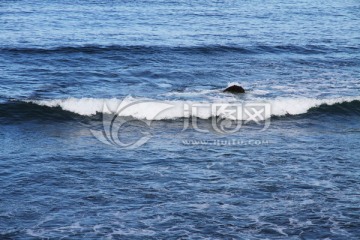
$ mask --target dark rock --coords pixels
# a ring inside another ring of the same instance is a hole
[[[223,92],[227,92],[236,94],[237,93],[245,93],[245,91],[241,86],[235,85],[233,85],[228,87],[224,90],[223,91]]]

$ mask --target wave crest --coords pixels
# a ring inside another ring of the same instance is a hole
[[[257,99],[250,102],[203,102],[181,101],[164,101],[149,99],[140,99],[129,97],[122,100],[116,98],[108,99],[86,98],[76,98],[45,100],[31,100],[27,102],[42,106],[53,107],[59,107],[63,110],[85,116],[91,116],[100,113],[110,114],[118,112],[120,116],[131,117],[138,119],[156,120],[173,119],[188,117],[184,111],[185,105],[190,106],[201,106],[215,104],[244,104],[265,103],[270,105],[271,109],[270,113],[266,117],[304,114],[317,108],[319,111],[336,112],[336,109],[342,109],[348,107],[348,111],[353,111],[353,113],[359,113],[360,103],[360,97],[345,97],[330,99],[296,98]],[[211,118],[213,114],[210,109],[200,109],[192,115],[199,118],[206,119]],[[165,104],[169,106],[166,110],[160,111]],[[161,112],[155,116],[154,112]],[[118,109],[121,109],[120,114]]]

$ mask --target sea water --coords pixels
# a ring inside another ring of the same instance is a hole
[[[360,235],[360,23],[360,3],[354,0],[332,1],[287,1],[281,0],[259,1],[210,0],[205,2],[184,0],[172,1],[43,1],[22,0],[0,2],[0,239],[303,239],[358,239]],[[246,94],[233,95],[222,91],[232,83],[245,87]],[[228,130],[229,125],[236,125],[235,131]],[[215,109],[227,110],[227,115]]]

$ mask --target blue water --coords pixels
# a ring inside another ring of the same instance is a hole
[[[0,239],[360,239],[360,2],[355,0],[315,1],[254,0],[250,1],[159,1],[45,1],[22,0],[0,2]],[[270,126],[261,132],[263,122],[243,124],[240,130],[230,134],[221,134],[212,128],[212,116],[187,118],[172,112],[153,121],[143,122],[162,104],[208,104],[216,102],[236,103],[267,102],[271,107]],[[137,108],[130,116],[118,117],[127,123],[120,131],[122,142],[134,142],[146,132],[152,136],[145,144],[131,149],[101,142],[93,135],[94,131],[101,132],[110,113],[102,113],[104,104],[119,105],[125,98],[135,102],[150,101],[150,106]],[[246,88],[246,94],[236,95],[221,92],[232,81]],[[192,126],[184,129],[185,121],[197,121],[204,133]]]

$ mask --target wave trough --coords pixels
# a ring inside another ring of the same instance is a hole
[[[340,48],[335,49],[324,45],[295,45],[291,44],[275,45],[269,45],[259,44],[252,46],[225,45],[187,46],[146,45],[75,45],[51,47],[52,48],[42,47],[6,47],[0,48],[0,52],[9,53],[34,54],[41,54],[64,53],[68,54],[75,53],[96,54],[110,52],[114,52],[146,54],[166,52],[173,52],[203,54],[212,54],[217,53],[232,52],[244,54],[278,53],[310,54],[321,54],[331,52],[350,52],[358,49],[358,46],[343,46]]]

